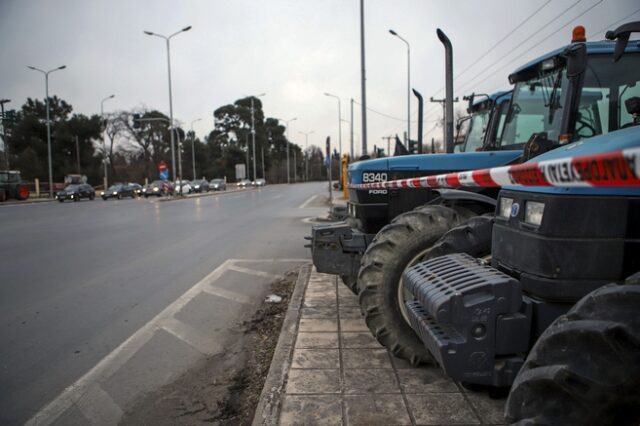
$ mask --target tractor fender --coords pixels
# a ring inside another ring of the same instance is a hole
[[[448,189],[441,188],[437,189],[433,189],[433,191],[438,193],[441,199],[446,200],[457,200],[472,201],[481,203],[489,205],[495,208],[497,204],[497,200],[493,198],[486,195],[474,192],[455,189]]]

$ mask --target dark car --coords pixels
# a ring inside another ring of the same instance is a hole
[[[123,197],[128,197],[135,198],[136,194],[133,186],[126,184],[118,183],[111,186],[105,191],[104,190],[101,194],[102,199],[106,201],[107,199],[111,198],[115,198],[120,199]]]
[[[225,179],[212,179],[209,184],[210,189],[215,191],[226,190],[226,184],[224,180]]]
[[[143,186],[137,183],[128,183],[129,186],[132,187],[137,197],[143,195]]]
[[[210,188],[209,182],[207,180],[203,179],[201,180],[194,180],[190,183],[193,189],[193,193],[194,192],[198,193],[209,192]]]
[[[62,190],[56,193],[56,197],[60,203],[66,200],[78,201],[83,198],[86,198],[92,201],[95,197],[95,190],[91,185],[87,184],[71,184],[66,187]]]
[[[144,187],[142,191],[143,195],[147,198],[150,196],[160,196],[167,195],[173,192],[173,188],[171,184],[167,181],[160,180],[156,180],[149,184]]]

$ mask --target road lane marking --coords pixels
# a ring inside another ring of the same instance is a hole
[[[261,276],[278,277],[277,275],[242,267],[235,265],[236,262],[267,263],[307,263],[308,259],[228,259],[206,276],[199,281],[102,359],[90,370],[68,387],[27,421],[26,426],[39,426],[52,424],[71,407],[75,405],[92,425],[109,424],[117,424],[123,414],[122,409],[99,384],[105,382],[134,356],[154,335],[157,330],[164,330],[202,353],[211,353],[221,349],[211,338],[203,337],[201,332],[177,320],[174,316],[198,295],[205,293],[235,301],[242,304],[249,304],[253,301],[245,295],[213,286],[214,282],[220,278],[226,271],[233,270],[254,275],[261,272]]]
[[[220,288],[211,286],[208,286],[204,288],[203,287],[202,291],[211,295],[222,298],[230,300],[237,302],[241,304],[247,304],[251,303],[250,298],[242,294]]]
[[[99,384],[93,384],[90,388],[75,404],[84,416],[93,424],[117,424],[123,415],[123,411],[116,402],[112,399],[108,393],[101,388]]]
[[[242,267],[234,264],[229,266],[229,270],[233,270],[234,271],[256,276],[274,279],[279,279],[283,277],[279,275],[253,269]]]
[[[220,353],[223,349],[219,342],[204,334],[192,327],[173,317],[166,320],[161,328],[187,344],[199,352],[208,356]]]
[[[52,423],[78,400],[88,393],[94,383],[101,382],[113,375],[118,370],[141,348],[149,341],[157,329],[159,323],[172,317],[205,288],[220,277],[233,263],[233,259],[229,259],[193,286],[175,301],[167,307],[100,361],[90,370],[39,411],[25,423],[26,426],[47,425]]]
[[[240,198],[246,195],[246,193],[242,194],[231,196],[226,197],[229,199],[235,199]]]
[[[317,196],[318,198],[318,194],[312,196],[308,199],[302,204],[297,208],[303,209],[301,208],[307,208],[307,205],[313,201]]]

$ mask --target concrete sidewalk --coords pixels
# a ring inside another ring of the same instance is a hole
[[[336,276],[314,272],[310,266],[303,270],[298,281],[254,419],[253,425],[424,425],[503,424],[504,399],[490,399],[486,393],[471,392],[446,377],[438,367],[412,367],[405,361],[394,357],[372,337],[361,315],[357,299]]]

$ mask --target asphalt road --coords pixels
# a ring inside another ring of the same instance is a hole
[[[114,418],[137,396],[132,389],[144,392],[169,380],[199,358],[223,349],[211,336],[231,326],[237,312],[256,304],[264,294],[264,283],[311,255],[303,246],[310,225],[301,220],[325,212],[326,208],[303,206],[313,195],[324,193],[326,183],[268,186],[262,189],[168,202],[141,199],[52,203],[0,207],[0,390],[0,425],[23,424],[45,410],[42,424]],[[140,384],[124,383],[145,367],[154,380],[140,378]],[[157,352],[173,354],[162,365],[150,366]],[[82,395],[72,392],[84,385]]]

